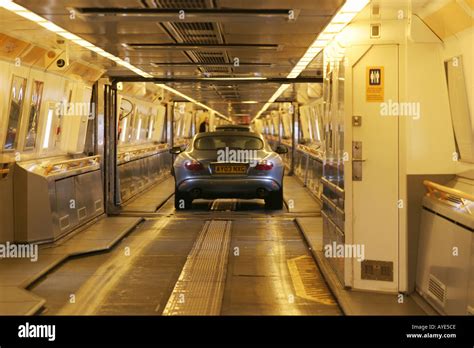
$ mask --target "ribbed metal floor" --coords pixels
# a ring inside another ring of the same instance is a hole
[[[170,198],[157,213],[150,214],[147,220],[109,253],[71,260],[62,265],[35,284],[31,290],[47,300],[43,314],[153,315],[341,315],[340,310],[317,267],[294,219],[296,213],[291,213],[286,209],[275,211],[265,209],[263,200],[247,200],[221,199],[212,201],[196,200],[189,211],[174,211],[174,199]],[[70,294],[75,295],[76,303],[70,303]]]
[[[220,221],[212,220],[207,222],[197,239],[190,253],[162,315],[220,315],[222,300],[223,296],[229,249],[231,221]]]
[[[237,204],[238,200],[236,199],[217,199],[213,201],[213,202],[210,209],[212,211],[235,211],[236,209]]]
[[[330,306],[337,306],[337,305],[314,261],[310,256],[306,255],[287,260],[289,270],[295,291],[297,296],[311,301]]]

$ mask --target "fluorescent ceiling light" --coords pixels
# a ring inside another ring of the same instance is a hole
[[[325,32],[330,33],[339,33],[346,25],[346,23],[331,23],[325,28]]]
[[[254,119],[258,118],[262,113],[266,111],[271,104],[291,85],[289,84],[282,84],[279,88],[272,96],[269,100],[258,113]]]
[[[323,31],[317,38],[317,40],[326,41],[330,41],[334,38],[335,34],[331,33],[328,33]]]
[[[66,39],[71,40],[82,40],[81,38],[74,34],[67,32],[62,32],[60,33],[59,34],[59,35]]]
[[[0,6],[1,6],[8,10],[16,12],[32,12],[28,10],[27,10],[21,6],[16,4],[10,0],[1,0],[0,2]]]
[[[104,50],[96,46],[91,46],[93,47],[88,47],[88,49],[97,53],[101,52],[105,52]],[[120,58],[117,59],[121,60]]]
[[[301,73],[327,44],[352,21],[352,20],[371,0],[346,0],[345,3],[325,28],[318,36],[310,46],[302,57],[287,76],[287,78],[297,78]],[[261,114],[267,110],[271,103],[273,103],[286,88],[281,88],[286,85],[282,85],[252,120],[252,121],[261,116]]]
[[[351,21],[355,15],[355,13],[343,13],[339,12],[333,19],[333,22],[336,23],[347,23]]]
[[[57,33],[65,33],[66,31],[60,27],[53,23],[48,21],[44,21],[46,22],[39,22],[38,24],[48,30]]]
[[[86,48],[97,53],[105,58],[109,59],[143,77],[151,78],[154,76],[113,55],[72,33],[62,28],[40,16],[29,10],[17,4],[10,0],[0,0],[0,6],[24,18],[34,22],[42,27],[63,37],[82,47]],[[220,113],[201,103],[165,85],[158,85],[168,90],[173,93],[179,95],[188,100],[206,109],[214,112],[218,115],[230,121],[230,119]]]
[[[217,115],[229,121],[231,121],[231,119],[215,110],[206,105],[201,103],[194,99],[170,87],[164,84],[157,83],[156,85],[164,89],[169,91],[174,94],[179,96],[191,102],[208,110],[209,111],[213,112]]]
[[[45,22],[45,20],[41,17],[31,12],[19,11],[16,13],[23,17],[32,21],[40,23],[41,22]]]
[[[210,77],[206,78],[200,78],[203,80],[211,80],[222,81],[226,81],[231,80],[229,81],[238,80],[265,80],[268,78],[264,77]]]
[[[339,12],[341,13],[348,12],[355,12],[355,13],[359,12],[368,4],[369,0],[347,0]]]
[[[286,77],[289,78],[295,78],[301,73],[296,71],[294,72],[290,72],[290,74]]]

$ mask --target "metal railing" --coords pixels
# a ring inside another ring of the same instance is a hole
[[[129,160],[148,156],[162,151],[167,149],[168,148],[168,144],[160,144],[156,145],[127,150],[123,150],[117,154],[117,159],[120,161],[129,161]]]
[[[47,165],[43,166],[45,175],[51,175],[57,172],[62,171],[67,171],[92,166],[100,163],[100,155],[91,156],[80,158],[49,163]]]

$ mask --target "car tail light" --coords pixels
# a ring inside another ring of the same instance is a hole
[[[187,161],[185,164],[186,169],[187,169],[191,171],[199,171],[204,169],[203,165],[198,161],[194,160],[190,161]]]
[[[260,162],[255,166],[256,171],[257,170],[266,170],[264,171],[271,170],[273,167],[273,163],[265,160]]]

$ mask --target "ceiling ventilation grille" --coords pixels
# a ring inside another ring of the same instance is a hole
[[[194,9],[201,9],[208,8],[207,5],[208,1],[204,0],[155,0],[156,5],[160,8],[167,8]]]
[[[188,22],[183,22],[181,23],[177,22],[172,24],[175,29],[181,36],[185,43],[192,43],[217,44],[219,43],[215,29],[213,23],[199,22],[194,23]]]
[[[221,28],[217,23],[209,22],[169,22],[161,24],[175,41],[180,43],[197,44],[223,44],[225,41]],[[217,66],[217,64],[227,64],[231,63],[231,59],[226,52],[216,51],[187,51],[186,54],[193,63],[201,63],[205,65],[199,67],[200,72],[211,77],[216,76],[233,76],[234,71],[232,66]],[[213,0],[154,0],[154,4],[159,8],[199,9],[205,9],[216,8]],[[224,95],[219,92],[216,87],[211,88],[215,93],[225,100],[239,98],[239,94],[235,85],[234,87],[234,94],[230,95]],[[216,63],[216,66],[211,65]]]

